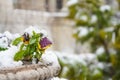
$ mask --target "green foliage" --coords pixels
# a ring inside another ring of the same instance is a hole
[[[23,59],[25,52],[25,50],[20,50],[22,51],[17,52],[14,57],[14,60],[18,61]]]
[[[4,51],[8,49],[6,48],[1,48],[0,46],[0,51]]]
[[[83,62],[78,61],[73,58],[69,58],[68,56],[64,56],[63,58],[59,57],[59,61],[62,67],[62,70],[60,74],[60,77],[62,77],[66,78],[70,80],[103,80],[103,75],[102,70],[97,67],[97,66],[92,69],[92,65],[96,65],[93,63],[87,63],[87,61],[85,61],[86,64],[81,63]]]
[[[21,42],[21,37],[19,37],[15,39],[12,44],[16,46]]]
[[[13,41],[13,45],[17,46],[17,45],[21,43],[20,48],[20,50],[15,54],[14,59],[15,61],[24,60],[31,60],[33,56],[33,54],[39,61],[43,52],[44,51],[39,48],[39,45],[40,47],[39,42],[41,38],[40,33],[35,33],[33,30],[33,34],[30,38],[27,44],[26,44],[24,40],[24,43],[21,39],[25,37],[21,37],[17,38]],[[34,51],[36,54],[34,55]]]
[[[81,31],[82,30],[77,30],[73,35],[77,42],[78,44],[78,42],[82,43],[86,43],[86,42],[90,44],[92,53],[93,52],[96,52],[98,48],[102,46],[104,49],[104,53],[98,56],[98,60],[103,63],[106,63],[106,65],[110,64],[110,66],[106,66],[106,68],[101,71],[98,75],[105,77],[102,79],[97,79],[100,80],[108,80],[108,79],[113,77],[113,80],[118,80],[120,75],[119,76],[120,70],[120,23],[116,21],[116,24],[114,24],[115,21],[113,20],[114,16],[117,12],[112,12],[114,11],[110,5],[106,5],[104,2],[104,0],[78,0],[78,3],[74,4],[70,6],[68,6],[69,12],[68,20],[69,18],[75,22],[75,28],[77,29],[83,27],[81,28],[85,28],[89,31],[88,32],[86,35],[82,36],[79,35]],[[77,80],[77,78],[76,79],[73,75],[74,79],[71,78],[71,80]],[[120,5],[120,0],[115,0],[118,1],[119,7]],[[95,76],[97,75],[89,75],[89,77]],[[96,80],[96,78],[92,78],[91,80]],[[76,73],[71,74],[74,75],[76,75]],[[82,80],[83,79],[79,79],[78,77],[78,80]],[[104,6],[104,10],[103,8]],[[88,78],[88,76],[86,77]],[[93,30],[90,30],[91,29]],[[89,71],[89,68],[88,69]],[[90,77],[89,79],[90,80]]]

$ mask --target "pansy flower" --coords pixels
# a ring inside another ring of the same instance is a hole
[[[52,44],[52,42],[46,37],[45,37],[41,39],[39,43],[40,49],[44,50],[51,46]]]
[[[26,44],[30,43],[29,42],[29,38],[30,40],[29,35],[28,33],[24,33],[21,38],[22,41]]]

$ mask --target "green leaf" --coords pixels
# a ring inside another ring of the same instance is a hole
[[[22,60],[24,56],[25,50],[20,50],[22,51],[17,52],[14,57],[14,60],[17,61]]]
[[[1,48],[0,46],[0,51],[4,51],[8,49],[6,48]]]
[[[29,45],[30,44],[34,44],[36,41],[36,39],[35,38],[31,38],[30,41]]]
[[[16,46],[21,42],[21,37],[19,37],[15,39],[12,44]]]

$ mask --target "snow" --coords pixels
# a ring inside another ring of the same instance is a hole
[[[104,70],[104,64],[100,62],[97,64],[96,65],[97,67],[102,70],[103,68]]]
[[[9,67],[14,67],[22,65],[23,63],[20,61],[16,62],[16,60],[15,62],[13,58],[15,54],[18,50],[19,49],[15,46],[11,46],[8,50],[2,51],[0,53],[0,68],[6,67],[4,68]]]
[[[1,36],[0,41],[0,47],[3,48],[7,48],[9,43],[8,40],[8,38],[4,36]]]
[[[59,65],[58,59],[56,55],[53,51],[45,51],[45,52],[42,56],[42,62],[46,64],[50,64],[51,63],[54,65]]]
[[[100,7],[100,11],[105,12],[106,11],[110,11],[111,9],[112,8],[108,5],[104,5]]]
[[[12,40],[17,39],[15,38],[20,37],[20,34],[17,33],[12,35]]]
[[[87,65],[88,63],[95,62],[96,64],[97,60],[96,62],[97,59],[95,54],[89,53],[82,53],[78,55],[76,54],[72,54],[60,52],[54,52],[52,53],[56,53],[56,54],[66,65],[67,63],[74,64],[76,62],[78,62],[84,65]]]
[[[43,34],[43,37],[47,37],[48,35],[47,31],[43,29],[41,29],[40,32],[41,33]]]
[[[88,34],[88,29],[84,27],[79,27],[78,31],[79,30],[80,31],[79,36],[79,37],[84,36]]]
[[[12,34],[8,31],[3,32],[5,33],[0,33],[0,47],[3,48],[8,48],[11,42],[11,41],[20,36],[20,35],[16,33],[17,34]]]
[[[78,0],[70,0],[67,2],[67,6],[70,6],[75,4],[78,3]]]
[[[67,79],[55,77],[50,80],[67,80]]]
[[[100,47],[96,50],[96,54],[99,55],[103,54],[104,50],[104,48],[102,46]]]
[[[44,37],[48,35],[48,32],[47,34],[46,30],[41,29],[41,31],[38,27],[40,26],[32,26],[28,27],[27,29],[25,29],[24,33],[27,32],[31,37],[33,35],[33,31],[35,31],[37,33],[42,33]]]
[[[114,28],[112,27],[108,27],[110,28],[105,28],[104,31],[106,32],[110,32],[114,31]]]
[[[80,16],[80,20],[85,21],[89,20],[87,19],[89,18],[85,15],[81,15],[83,16]]]
[[[12,40],[13,36],[12,35],[9,31],[6,31],[2,34],[5,36],[9,39]]]
[[[96,15],[92,15],[91,17],[91,21],[89,22],[94,23],[97,21],[97,16]]]
[[[2,34],[0,32],[0,47],[4,48],[8,48],[8,49],[4,51],[0,51],[0,68],[7,67],[14,67],[19,66],[23,64],[22,61],[17,61],[19,62],[14,61],[14,56],[18,50],[19,48],[19,46],[14,46],[11,44],[12,40],[13,40],[18,37],[20,37],[20,35],[18,34],[11,34],[11,33],[7,31]],[[42,57],[43,57],[43,61],[47,63],[55,63],[53,64],[58,65],[59,64],[57,58],[54,54],[50,52],[46,52]],[[24,32],[30,33],[28,34],[30,35],[34,34],[31,32],[35,31],[37,33],[42,33],[44,38],[46,35],[47,37],[47,32],[44,30],[43,29],[41,30],[38,29],[38,26],[31,26],[27,28]],[[8,46],[9,45],[11,46]]]
[[[93,73],[93,75],[100,74],[100,71],[97,69],[95,69]]]
[[[28,33],[31,37],[33,35],[33,31],[37,32],[35,33],[40,33],[40,31],[37,26],[32,26],[28,27],[26,30],[25,28],[24,34],[25,32]]]

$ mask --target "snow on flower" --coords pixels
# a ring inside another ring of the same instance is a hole
[[[28,57],[30,58],[28,60],[32,59],[31,55],[34,56],[36,56],[36,59],[39,60],[40,60],[41,56],[45,51],[47,48],[51,46],[52,42],[44,35],[45,31],[40,30],[36,27],[38,26],[31,26],[25,30],[23,35],[22,36],[17,38],[13,41],[13,45],[16,45],[14,46],[20,45],[20,49],[19,50],[15,55],[14,60],[18,61],[19,60],[25,59]],[[25,52],[22,54],[25,54],[19,57],[19,53],[22,53],[24,49]],[[35,51],[36,55],[33,54]],[[26,49],[31,49],[29,50]]]
[[[100,11],[105,12],[106,11],[110,11],[111,9],[112,8],[108,5],[104,5],[100,7]]]

